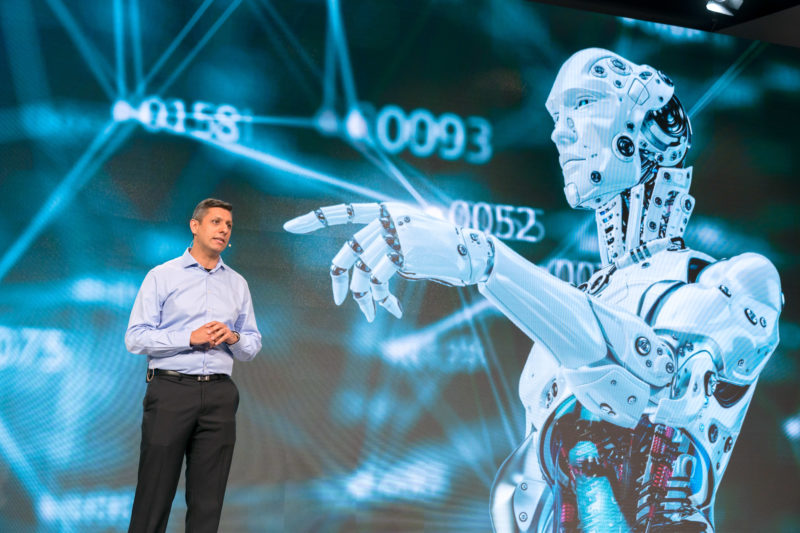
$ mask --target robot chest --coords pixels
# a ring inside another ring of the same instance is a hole
[[[686,282],[688,254],[677,252],[662,252],[643,262],[618,268],[614,265],[596,272],[584,286],[587,294],[605,303],[619,307],[631,313],[642,316],[648,311],[644,307],[649,294],[658,293],[672,284]]]

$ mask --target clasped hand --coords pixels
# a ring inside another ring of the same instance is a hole
[[[193,331],[190,336],[190,345],[196,347],[205,346],[209,348],[213,348],[223,343],[233,344],[238,340],[237,336],[223,323],[218,321],[212,321]]]

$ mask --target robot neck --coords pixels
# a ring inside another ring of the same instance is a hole
[[[682,168],[663,167],[654,169],[652,177],[647,177],[639,184],[621,193],[594,211],[598,232],[600,254],[603,266],[620,261],[630,252],[643,244],[659,239],[669,240],[676,237],[682,237],[694,206],[694,199],[688,192],[691,181],[692,167]]]

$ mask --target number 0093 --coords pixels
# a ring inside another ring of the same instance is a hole
[[[454,160],[462,158],[471,164],[482,164],[488,162],[493,153],[491,144],[492,126],[486,119],[476,116],[471,116],[464,119],[453,113],[445,113],[437,117],[426,109],[417,109],[407,114],[397,105],[387,105],[376,115],[375,132],[377,139],[383,149],[392,154],[397,154],[407,149],[414,155],[421,158],[429,157],[435,154],[446,160]]]

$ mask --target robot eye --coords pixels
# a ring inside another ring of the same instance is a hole
[[[593,99],[589,97],[583,97],[579,99],[578,99],[577,103],[575,107],[580,108],[593,102]]]

